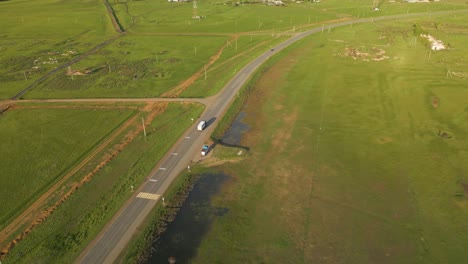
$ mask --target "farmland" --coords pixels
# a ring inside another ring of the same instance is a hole
[[[25,98],[47,98],[54,97],[58,98],[103,97],[156,97],[169,90],[178,83],[187,78],[206,63],[224,44],[227,38],[222,36],[202,37],[167,36],[163,38],[155,36],[136,35],[138,36],[124,36],[105,48],[74,65],[71,71],[90,72],[84,75],[71,76],[66,74],[67,70],[59,72],[40,85],[25,96]],[[180,43],[175,48],[173,43]]]
[[[11,97],[38,78],[58,65],[68,61],[115,34],[104,7],[99,1],[70,1],[58,4],[52,0],[39,0],[37,1],[0,1],[0,25],[2,29],[0,36],[0,98],[4,99]],[[37,25],[41,25],[39,31]]]
[[[37,228],[9,252],[6,262],[10,261],[14,263],[28,263],[38,261],[51,262],[59,260],[66,262],[72,262],[86,245],[100,230],[131,194],[131,186],[136,186],[146,179],[147,174],[153,167],[155,162],[163,156],[186,128],[191,124],[190,117],[195,117],[200,114],[203,108],[199,105],[185,104],[170,104],[166,107],[162,104],[154,107],[162,110],[147,127],[147,135],[146,139],[140,132],[120,151],[117,146],[127,143],[130,136],[135,133],[135,126],[131,125],[105,149],[73,177],[72,183],[85,176],[114,152],[121,151],[118,155],[107,161],[106,166],[92,174],[92,184],[84,184],[47,218],[46,222]],[[44,240],[48,237],[53,237],[52,240]],[[27,177],[34,179],[33,174]],[[44,140],[42,144],[48,143]]]
[[[246,122],[251,128],[241,143],[251,148],[252,157],[234,165],[224,165],[221,169],[234,177],[212,204],[217,208],[229,208],[229,214],[215,218],[213,226],[202,242],[192,263],[219,263],[226,259],[242,263],[456,263],[468,258],[464,246],[468,244],[465,234],[468,230],[465,220],[468,216],[467,201],[467,136],[468,131],[466,61],[466,16],[422,19],[338,28],[329,33],[311,37],[297,44],[269,63],[268,70],[260,76],[243,110],[246,114]],[[453,46],[449,51],[431,52],[426,42],[414,35],[414,25],[420,25],[422,29]],[[447,69],[457,72],[457,76],[447,74]],[[378,55],[380,50],[385,50],[385,58]]]
[[[17,109],[0,119],[0,126],[3,128],[0,133],[0,138],[9,138],[10,140],[1,142],[2,155],[1,192],[3,201],[1,205],[2,216],[0,227],[4,229],[6,221],[20,211],[19,209],[30,203],[35,197],[68,170],[94,146],[102,140],[108,134],[133,114],[133,110],[102,110],[98,111],[91,109],[26,109]]]
[[[391,261],[460,260],[464,255],[455,243],[466,244],[465,238],[455,235],[466,231],[460,219],[465,218],[466,157],[466,107],[463,103],[466,83],[466,20],[461,14],[442,18],[432,17],[389,23],[378,23],[334,29],[303,41],[275,58],[264,78],[258,74],[258,90],[248,105],[256,105],[249,115],[253,130],[244,142],[253,146],[252,156],[241,162],[242,166],[224,168],[238,178],[216,202],[232,208],[232,214],[216,223],[195,261],[220,260],[224,254],[231,259],[275,262],[294,255],[294,262],[355,260],[360,263],[370,256],[365,245],[375,245],[375,255],[390,254]],[[206,107],[187,98],[214,96],[246,63],[295,33],[324,24],[370,16],[457,9],[466,5],[458,0],[413,5],[383,2],[380,12],[371,12],[369,3],[359,0],[310,2],[279,7],[256,4],[236,5],[230,2],[200,2],[198,12],[204,19],[192,19],[192,3],[169,3],[165,1],[109,1],[124,32],[115,31],[102,0],[63,1],[49,0],[28,1],[8,0],[0,2],[0,98],[7,99],[44,77],[24,94],[11,101],[0,101],[0,126],[2,163],[1,188],[0,243],[3,263],[72,263],[132,194],[133,189],[145,182],[150,172]],[[450,45],[450,52],[431,53],[426,42],[414,33],[425,30]],[[157,97],[185,97],[186,102],[172,103],[147,100]],[[372,226],[372,232],[360,242],[348,238],[364,232],[362,226]],[[107,98],[111,101],[79,102],[77,98]],[[66,98],[68,102],[47,103],[48,98]],[[386,232],[395,233],[395,237],[377,242]],[[222,248],[233,241],[234,251]],[[440,226],[444,224],[451,226],[445,234]],[[349,218],[345,226],[338,228],[342,220]],[[130,101],[111,102],[117,97]],[[24,104],[23,99],[39,99]],[[336,248],[346,252],[338,256]],[[453,259],[447,255],[451,246]]]

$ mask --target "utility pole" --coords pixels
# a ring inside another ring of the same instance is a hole
[[[193,3],[193,12],[192,19],[197,19],[199,18],[197,8],[198,10],[197,5],[197,0],[194,0]]]
[[[452,78],[452,73],[450,69],[447,70],[446,78],[448,78],[448,77]]]
[[[147,134],[146,136],[146,131],[145,126],[144,119],[142,116],[142,125],[143,127],[145,140],[146,138]]]

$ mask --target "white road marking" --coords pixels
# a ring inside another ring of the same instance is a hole
[[[149,179],[149,181],[153,182],[157,182],[159,180],[155,179]]]
[[[179,154],[177,153],[172,153],[172,155],[176,156],[177,155]]]
[[[144,192],[140,192],[137,196],[137,198],[147,199],[152,200],[157,200],[161,197],[160,196],[159,194],[148,193]]]
[[[190,137],[188,136],[184,137],[187,139],[190,139]]]
[[[166,168],[161,168],[163,167],[159,168],[159,170],[164,170],[165,172]]]

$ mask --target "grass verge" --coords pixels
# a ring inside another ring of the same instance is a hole
[[[147,124],[147,135],[146,140],[140,133],[124,150],[93,176],[92,181],[83,185],[49,217],[14,248],[2,263],[27,263],[41,261],[52,263],[72,263],[88,243],[94,238],[120,207],[132,194],[130,186],[137,186],[144,181],[146,176],[156,163],[191,124],[190,117],[201,115],[202,106],[194,104],[174,104],[169,105],[165,113],[157,116],[151,124]],[[81,177],[86,172],[81,172]]]

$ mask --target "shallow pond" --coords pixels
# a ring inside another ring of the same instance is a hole
[[[177,264],[184,263],[188,263],[196,254],[196,252],[204,236],[209,230],[212,223],[216,217],[221,217],[229,211],[227,208],[218,208],[210,206],[212,197],[218,193],[225,182],[229,179],[228,175],[221,173],[207,173],[200,176],[186,200],[178,212],[176,218],[168,225],[166,230],[157,241],[151,246],[156,250],[151,256],[146,263],[168,263],[168,257],[175,257]]]

